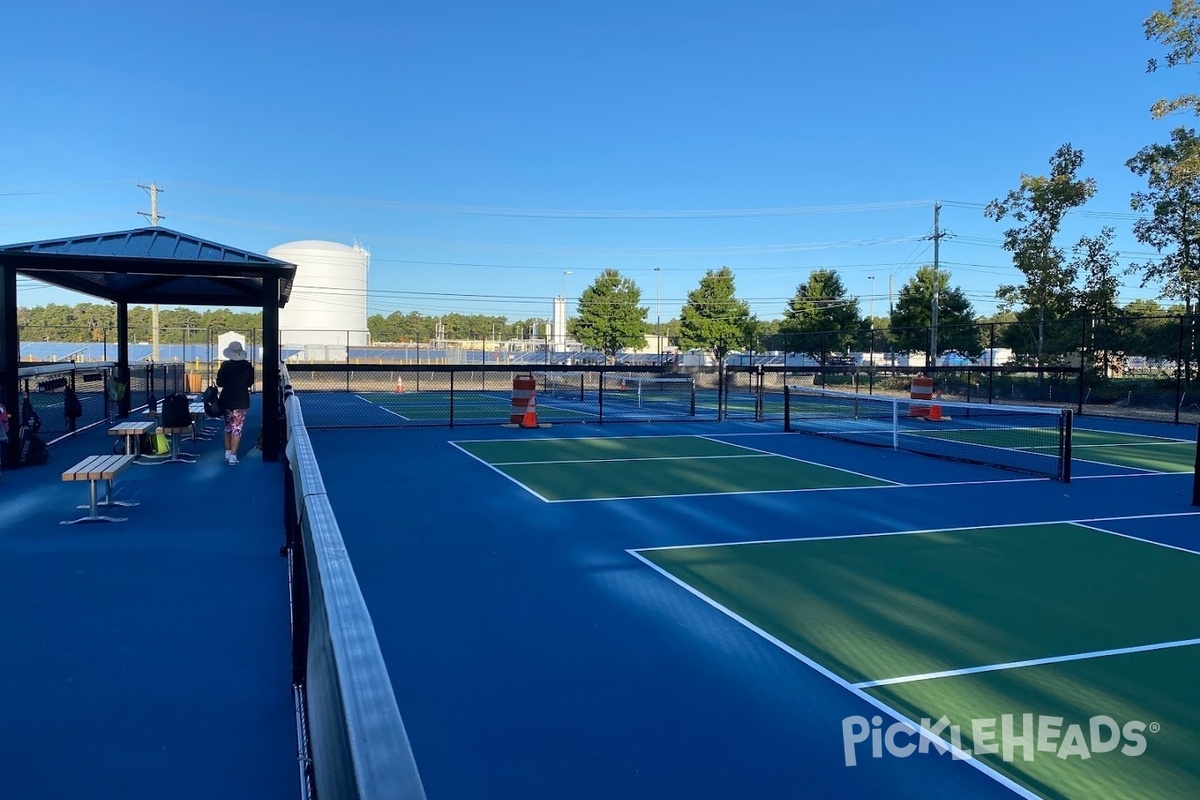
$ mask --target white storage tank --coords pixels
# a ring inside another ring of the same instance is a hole
[[[345,347],[369,345],[367,322],[367,282],[370,253],[358,243],[351,246],[329,241],[305,240],[280,245],[267,251],[267,256],[297,265],[297,269],[289,301],[280,312],[281,345],[300,346],[306,351],[303,360],[342,360],[345,356]]]

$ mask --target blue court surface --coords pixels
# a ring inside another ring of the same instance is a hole
[[[1200,617],[1193,610],[1200,540],[1190,471],[1138,456],[1077,458],[1071,484],[998,469],[780,432],[777,424],[564,425],[534,430],[477,428],[310,432],[324,480],[375,626],[429,798],[847,798],[1200,797],[1200,753],[1190,676],[1200,664]],[[1105,717],[1160,726],[1135,757],[1095,746],[1090,758],[1029,748],[1034,759],[991,757],[971,721],[1006,715],[1060,723],[1057,742],[1072,741],[1071,720]],[[1194,432],[1185,427],[1080,418],[1075,422],[1096,451],[1134,452],[1150,441],[1194,454]],[[929,714],[964,729],[956,750],[894,753],[882,743],[889,725]]]

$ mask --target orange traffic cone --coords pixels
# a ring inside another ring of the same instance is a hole
[[[400,393],[404,392],[402,377],[398,375],[396,384],[395,389],[395,393]]]
[[[933,405],[929,407],[928,412],[927,419],[931,421],[940,421],[942,418],[942,407],[939,405]]]
[[[523,428],[538,428],[536,408],[536,395],[531,396],[527,405],[524,410],[520,425]]]

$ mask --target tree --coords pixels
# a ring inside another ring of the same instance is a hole
[[[935,283],[935,272],[931,264],[919,268],[900,290],[890,318],[891,341],[895,350],[912,353],[928,351],[930,344],[930,328],[932,324],[932,306]],[[972,305],[960,287],[950,288],[950,273],[940,269],[936,274],[939,319],[938,330],[939,351],[954,351],[972,359],[983,353],[979,327],[975,320]]]
[[[719,361],[734,347],[746,341],[752,333],[753,322],[747,302],[736,298],[733,272],[727,267],[723,267],[719,270],[709,270],[701,280],[699,286],[688,294],[687,301],[681,310],[679,334],[679,346],[684,349],[701,348],[712,352]]]
[[[641,306],[641,291],[632,279],[621,276],[618,270],[609,268],[603,271],[581,295],[577,304],[577,316],[568,321],[568,331],[583,344],[603,352],[612,360],[620,349],[645,346],[647,333],[650,328],[646,321],[648,310]]]
[[[1083,287],[1075,292],[1074,307],[1077,314],[1086,318],[1109,320],[1119,315],[1117,299],[1120,282],[1118,275],[1118,253],[1112,250],[1114,228],[1105,226],[1096,237],[1082,236],[1073,249],[1076,256],[1071,265],[1072,270],[1083,277]]]
[[[1091,360],[1091,364],[1099,376],[1110,377],[1122,356],[1128,326],[1119,317],[1117,295],[1120,281],[1118,275],[1118,253],[1112,250],[1114,231],[1112,227],[1104,227],[1096,237],[1082,236],[1073,249],[1075,256],[1072,265],[1076,272],[1083,277],[1083,286],[1075,292],[1073,315],[1082,319],[1087,336],[1085,340],[1086,349],[1099,354],[1099,358]],[[1086,368],[1089,363],[1081,362]]]
[[[1132,210],[1152,213],[1150,217],[1138,220],[1134,225],[1135,239],[1162,254],[1159,259],[1141,265],[1143,287],[1153,280],[1162,283],[1162,296],[1183,300],[1187,313],[1191,313],[1193,301],[1200,293],[1200,200],[1200,142],[1193,129],[1180,127],[1171,132],[1171,144],[1148,145],[1126,163],[1133,173],[1146,178],[1149,190],[1131,195]]]
[[[1022,174],[1019,188],[1010,191],[1003,200],[997,199],[989,203],[984,212],[986,217],[999,221],[1010,215],[1022,225],[1005,230],[1003,247],[1013,254],[1014,265],[1026,276],[1022,286],[1001,286],[996,295],[1008,304],[1018,304],[1037,311],[1036,362],[1041,365],[1045,342],[1045,325],[1047,314],[1065,311],[1064,300],[1069,294],[1076,277],[1062,250],[1054,245],[1054,239],[1059,232],[1063,218],[1067,212],[1082,205],[1096,193],[1095,179],[1078,179],[1077,174],[1084,161],[1083,154],[1068,143],[1061,146],[1050,159],[1051,172],[1047,177]]]
[[[857,298],[849,298],[839,275],[832,269],[819,269],[811,272],[807,281],[798,285],[795,295],[789,300],[779,327],[780,332],[788,335],[790,351],[813,354],[827,351],[846,352],[860,331],[861,323]]]
[[[1168,68],[1193,65],[1200,56],[1200,4],[1193,0],[1172,0],[1170,11],[1155,11],[1143,23],[1146,40],[1156,41],[1168,47],[1165,63]],[[1171,100],[1161,99],[1152,105],[1151,112],[1154,118],[1159,119],[1179,109],[1189,109],[1200,115],[1200,96],[1190,92]],[[1155,72],[1159,65],[1157,59],[1149,59],[1147,72]]]

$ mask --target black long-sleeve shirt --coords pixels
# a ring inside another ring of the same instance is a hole
[[[255,373],[253,365],[247,360],[227,360],[222,363],[218,371],[216,379],[217,386],[221,388],[220,402],[222,410],[239,409],[246,409],[250,407],[250,399],[249,388],[254,383]]]

